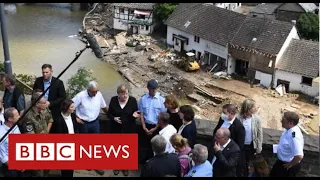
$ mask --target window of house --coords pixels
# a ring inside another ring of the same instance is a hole
[[[145,19],[145,15],[137,14],[136,17],[138,19]]]
[[[120,13],[124,13],[124,8],[120,8],[119,11]]]
[[[308,77],[302,76],[302,80],[301,84],[306,84],[304,85],[312,86],[312,83],[313,79]]]
[[[200,37],[196,36],[194,36],[194,42],[195,42],[199,43],[200,39]]]
[[[149,30],[149,26],[146,25],[146,30],[148,31]]]
[[[141,30],[144,30],[145,28],[145,26],[143,25],[141,25]]]
[[[130,9],[129,13],[132,14],[134,14],[134,10]]]

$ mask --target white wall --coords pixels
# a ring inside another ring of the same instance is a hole
[[[274,87],[275,88],[277,84],[277,80],[279,79],[283,80],[288,81],[290,82],[289,89],[289,91],[299,91],[310,96],[317,96],[319,92],[319,87],[317,86],[315,87],[302,84],[301,85],[302,80],[302,76],[298,74],[295,74],[288,72],[280,70],[276,70],[275,72],[275,76]]]
[[[271,74],[264,73],[260,71],[256,70],[255,75],[255,79],[260,80],[260,84],[264,86],[265,87],[269,87],[271,86],[272,76]]]
[[[236,61],[232,56],[229,56],[228,61],[227,74],[230,74],[235,73]]]
[[[240,2],[238,7],[238,3],[215,3],[215,6],[225,9],[232,10],[238,9],[236,8],[241,7],[241,3]]]
[[[155,25],[148,26],[148,30],[146,30],[146,26],[142,25],[139,25],[139,32],[137,33],[142,34],[150,34],[153,30]]]
[[[276,62],[275,67],[276,67],[279,60],[282,56],[285,51],[289,45],[292,39],[300,39],[299,35],[298,34],[297,30],[295,26],[293,26],[293,27],[284,43],[278,54],[276,58]]]
[[[173,34],[180,35],[181,35],[190,39],[188,45],[184,44],[184,50],[189,51],[193,49],[197,51],[197,52],[200,51],[203,55],[205,50],[206,51],[216,55],[225,59],[227,59],[227,44],[224,46],[211,42],[201,38],[200,39],[199,43],[195,42],[194,41],[194,35],[192,35],[183,31],[181,31],[172,27],[168,26],[167,27],[167,44],[171,45],[172,46],[174,45],[174,41],[172,41],[172,38]]]
[[[113,28],[115,29],[122,30],[126,30],[124,31],[128,30],[128,28],[127,21],[119,19],[114,18],[113,21]]]

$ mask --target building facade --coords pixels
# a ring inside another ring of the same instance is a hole
[[[122,30],[127,31],[133,34],[149,34],[153,32],[155,26],[155,22],[153,14],[154,3],[115,3],[113,4],[114,8],[113,27],[113,28],[117,30]]]

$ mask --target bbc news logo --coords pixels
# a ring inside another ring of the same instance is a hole
[[[115,170],[119,169],[138,170],[138,138],[137,134],[58,134],[9,134],[9,169],[13,169],[20,170],[24,169],[33,170],[44,169],[55,170],[63,170],[72,169],[76,170],[89,169],[111,169]]]

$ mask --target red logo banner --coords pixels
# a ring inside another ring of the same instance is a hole
[[[125,169],[130,170],[138,170],[138,134],[9,134],[9,169],[22,170],[72,170],[95,169],[117,170],[121,170]]]

